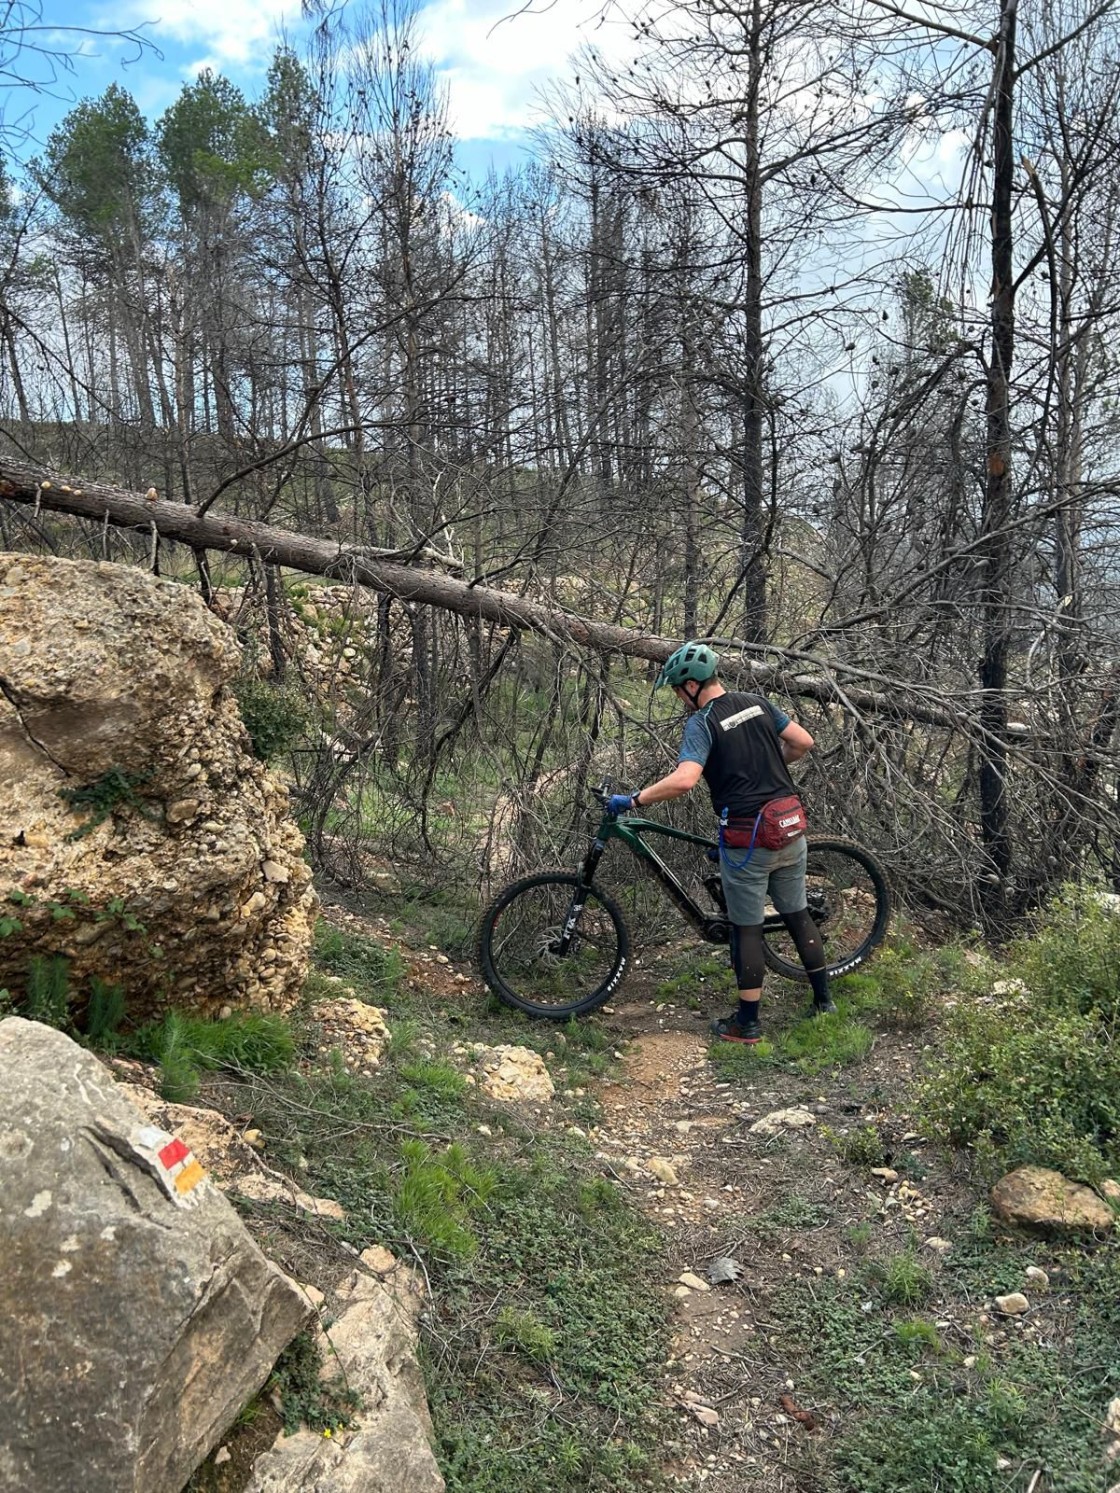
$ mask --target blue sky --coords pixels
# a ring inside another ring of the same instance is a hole
[[[24,116],[33,136],[24,152],[33,153],[77,99],[98,95],[114,80],[128,89],[147,116],[154,119],[173,101],[183,84],[207,66],[230,77],[250,99],[258,94],[274,47],[285,36],[297,47],[305,25],[298,0],[42,0],[42,23],[48,27],[82,27],[103,32],[136,27],[163,55],[148,51],[138,58],[135,47],[109,36],[60,37],[58,44],[70,50],[80,47],[72,72],[63,72],[48,93],[10,98],[4,107],[7,125]],[[459,161],[474,174],[522,159],[530,146],[530,129],[541,118],[540,89],[571,74],[569,59],[587,39],[612,49],[622,45],[622,28],[596,24],[601,0],[534,0],[523,10],[520,0],[429,0],[420,16],[421,43],[447,89],[452,126],[459,139]],[[31,57],[24,57],[25,72],[35,64]]]

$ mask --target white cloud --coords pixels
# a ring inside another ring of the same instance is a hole
[[[529,128],[543,118],[539,90],[573,73],[569,61],[586,42],[608,55],[621,55],[627,45],[627,31],[617,24],[599,24],[603,0],[529,0],[539,8],[520,9],[517,0],[433,0],[419,15],[423,51],[448,89],[451,127],[462,140],[509,138]]]
[[[130,0],[113,12],[111,24],[116,27],[147,25],[146,34],[157,44],[169,38],[182,45],[204,47],[208,65],[222,70],[253,65],[269,57],[284,26],[298,24],[300,17],[300,0]]]

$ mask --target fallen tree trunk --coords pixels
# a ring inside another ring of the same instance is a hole
[[[428,605],[503,625],[518,627],[598,651],[663,663],[680,641],[591,619],[544,602],[466,582],[442,572],[403,563],[404,553],[344,545],[247,519],[210,512],[202,514],[190,506],[50,472],[0,456],[0,498],[181,542],[196,550],[220,551],[373,589],[406,602]],[[948,704],[916,697],[900,682],[892,692],[839,683],[834,674],[868,678],[864,671],[781,649],[722,640],[722,647],[741,653],[741,663],[727,656],[725,674],[760,689],[776,683],[790,693],[851,709],[966,731],[976,729],[971,717]],[[808,661],[812,672],[801,672]]]

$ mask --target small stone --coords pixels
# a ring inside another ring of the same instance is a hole
[[[1106,1179],[1100,1185],[1099,1190],[1101,1194],[1107,1201],[1120,1203],[1120,1182],[1114,1179]]]
[[[717,1411],[707,1406],[694,1404],[688,1407],[695,1418],[703,1425],[707,1427],[714,1427],[718,1425],[720,1418]]]
[[[233,1014],[233,1009],[231,1005],[227,1004],[221,1007],[218,1014],[219,1016],[219,1020],[229,1020]]]
[[[174,825],[187,822],[195,818],[199,811],[199,800],[190,798],[184,798],[168,805],[165,815],[167,822]]]
[[[398,1262],[392,1253],[386,1248],[380,1245],[372,1245],[362,1251],[359,1258],[374,1273],[384,1276],[392,1273],[396,1268]]]
[[[927,1247],[939,1253],[945,1253],[952,1249],[952,1242],[946,1239],[938,1236],[931,1236],[924,1241]]]
[[[817,1125],[816,1117],[807,1109],[801,1106],[773,1111],[750,1126],[750,1133],[773,1136],[779,1134],[784,1130],[808,1128]]]
[[[872,1175],[878,1177],[886,1182],[893,1182],[898,1180],[899,1173],[891,1167],[881,1166],[883,1167],[874,1167],[870,1170]]]
[[[707,1292],[711,1291],[711,1286],[708,1282],[691,1272],[684,1272],[679,1278],[679,1283],[692,1291]]]
[[[266,881],[271,883],[286,884],[289,880],[289,872],[286,867],[273,860],[265,860],[262,864],[262,873]]]
[[[666,1157],[656,1156],[650,1158],[647,1164],[648,1171],[659,1181],[668,1186],[678,1186],[680,1181],[672,1164]]]
[[[1017,1292],[995,1297],[993,1303],[996,1309],[1004,1315],[1015,1316],[1021,1315],[1029,1310],[1030,1304],[1026,1296],[1021,1293]]]
[[[264,1139],[261,1130],[257,1128],[251,1128],[244,1131],[242,1137],[245,1142],[256,1150],[264,1150]]]
[[[268,897],[262,892],[257,890],[240,908],[240,915],[244,920],[252,917],[268,905]]]
[[[486,1137],[491,1137],[493,1133],[491,1127],[485,1123],[481,1123],[476,1126],[477,1133]]]
[[[214,1456],[214,1466],[221,1466],[232,1460],[232,1455],[227,1446],[223,1446],[219,1447]]]
[[[1049,1288],[1049,1277],[1046,1271],[1040,1267],[1032,1265],[1026,1268],[1025,1273],[1026,1279],[1036,1284],[1040,1289],[1045,1290]]]

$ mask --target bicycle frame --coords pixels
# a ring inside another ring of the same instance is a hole
[[[629,816],[624,820],[605,814],[579,870],[579,884],[555,953],[566,954],[596,870],[612,839],[620,840],[635,856],[645,861],[672,901],[705,940],[720,944],[728,943],[730,926],[726,916],[712,914],[697,904],[677,877],[656,852],[641,836],[647,832],[693,844],[707,851],[718,847],[714,840],[655,821]],[[781,919],[774,919],[776,927]]]

